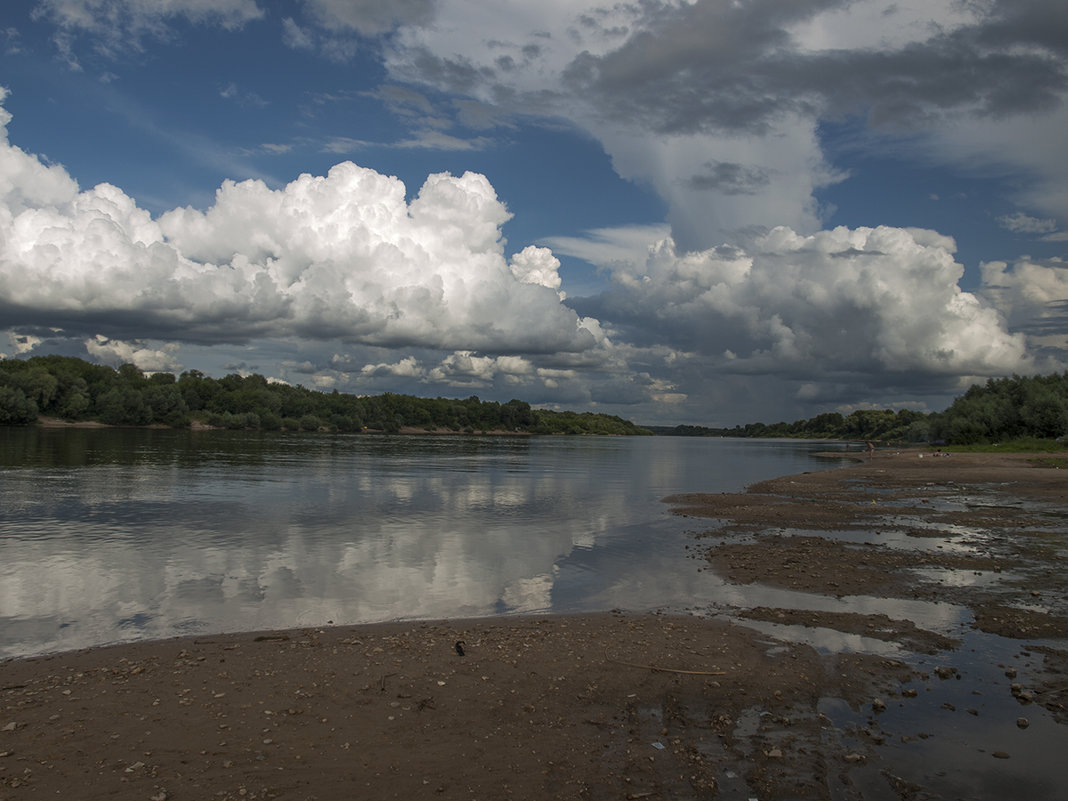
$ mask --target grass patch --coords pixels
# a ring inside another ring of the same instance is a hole
[[[1041,457],[1028,460],[1028,463],[1035,467],[1054,469],[1068,469],[1068,457],[1055,457],[1049,456],[1047,457]]]
[[[965,445],[953,445],[941,448],[945,451],[960,453],[1063,453],[1068,454],[1068,443],[1059,440],[1032,438],[1024,438],[1013,440],[996,443],[988,443]]]

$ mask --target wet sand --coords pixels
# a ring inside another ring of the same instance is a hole
[[[424,622],[221,635],[122,645],[0,663],[0,800],[67,797],[130,799],[574,798],[599,799],[877,799],[1055,797],[1064,789],[1046,751],[1063,754],[1068,690],[1068,645],[1065,641],[1068,473],[1017,457],[891,455],[883,453],[849,468],[776,479],[735,494],[675,496],[668,503],[694,520],[693,569],[710,570],[741,586],[754,582],[811,594],[813,609],[720,609],[694,614],[612,614]],[[820,612],[819,605],[868,596],[954,606],[970,612],[960,631],[937,631],[857,605],[855,611]],[[829,632],[886,648],[828,649],[785,636],[793,631]]]
[[[718,521],[714,527],[696,532],[696,555],[735,584],[758,583],[832,596],[873,595],[958,603],[972,608],[984,630],[1010,637],[1068,637],[1068,473],[1068,458],[1037,455],[957,454],[936,457],[925,451],[884,452],[844,469],[808,473],[760,482],[742,493],[676,495],[665,499],[676,514]],[[864,538],[851,538],[847,532],[864,532]]]

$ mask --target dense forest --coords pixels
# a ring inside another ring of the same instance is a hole
[[[650,427],[654,433],[684,436],[722,436],[752,438],[792,438],[924,442],[930,439],[931,415],[909,410],[858,410],[846,415],[836,412],[824,413],[809,419],[792,422],[764,423],[751,423],[731,428],[709,428],[697,426],[677,426],[673,428]]]
[[[943,412],[929,414],[908,410],[858,410],[846,415],[834,411],[790,423],[752,423],[731,428],[708,428],[699,426],[641,427],[616,416],[534,409],[525,401],[492,402],[473,396],[466,399],[426,398],[390,393],[367,397],[335,392],[327,393],[267,380],[261,375],[229,375],[215,380],[197,371],[145,374],[129,363],[117,370],[70,357],[48,356],[0,360],[0,425],[34,424],[41,415],[72,421],[97,421],[111,425],[189,427],[194,421],[216,428],[353,432],[370,431],[397,432],[404,428],[463,432],[504,431],[544,434],[579,434],[767,437],[945,443],[956,445],[991,443],[1026,438],[1055,439],[1068,437],[1068,373],[1029,377],[1011,376],[972,386]]]
[[[973,385],[943,412],[929,414],[907,410],[858,410],[844,416],[836,412],[821,414],[806,420],[770,424],[752,423],[732,428],[707,428],[695,426],[678,426],[671,428],[649,427],[654,433],[688,436],[783,437],[915,442],[932,442],[960,445],[992,443],[1028,438],[1055,439],[1068,437],[1068,373],[1043,376],[990,379],[983,385]]]
[[[953,444],[970,444],[1002,441],[1025,438],[1058,439],[1068,437],[1068,372],[1044,376],[991,379],[984,385],[973,385],[943,413],[931,416],[931,436]]]
[[[270,381],[260,375],[243,376],[232,374],[216,380],[192,369],[177,376],[166,372],[146,375],[133,364],[124,364],[117,370],[70,357],[46,356],[24,360],[12,359],[0,360],[0,425],[23,425],[35,423],[40,415],[71,421],[96,421],[111,425],[189,427],[194,421],[215,428],[354,432],[369,431],[397,432],[404,428],[475,433],[493,431],[551,434],[635,435],[650,433],[623,418],[601,414],[539,410],[518,399],[501,404],[473,396],[466,399],[426,398],[390,393],[365,397],[335,392],[327,393]]]

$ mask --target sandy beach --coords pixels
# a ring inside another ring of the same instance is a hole
[[[608,612],[596,615],[437,621],[217,635],[115,646],[3,662],[0,668],[0,799],[350,799],[354,798],[809,799],[1001,798],[1003,781],[1032,798],[1064,798],[1054,774],[1039,775],[1043,747],[1064,751],[1068,696],[1068,474],[1064,458],[882,452],[846,468],[764,481],[740,493],[665,498],[673,512],[692,518],[694,570],[711,571],[740,586],[756,583],[831,599],[871,596],[968,610],[962,632],[933,631],[909,619],[865,611],[756,607],[673,614]],[[775,631],[827,631],[887,645],[890,651],[819,648]],[[967,630],[1005,650],[968,655]],[[943,728],[919,729],[919,709],[936,711]],[[959,729],[956,751],[929,754]]]

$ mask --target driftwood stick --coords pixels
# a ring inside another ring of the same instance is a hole
[[[726,675],[726,671],[697,671],[676,669],[652,665],[647,665],[623,661],[611,658],[608,653],[608,647],[606,645],[604,655],[606,661],[625,666],[641,669],[685,675],[708,676],[719,676]]]

